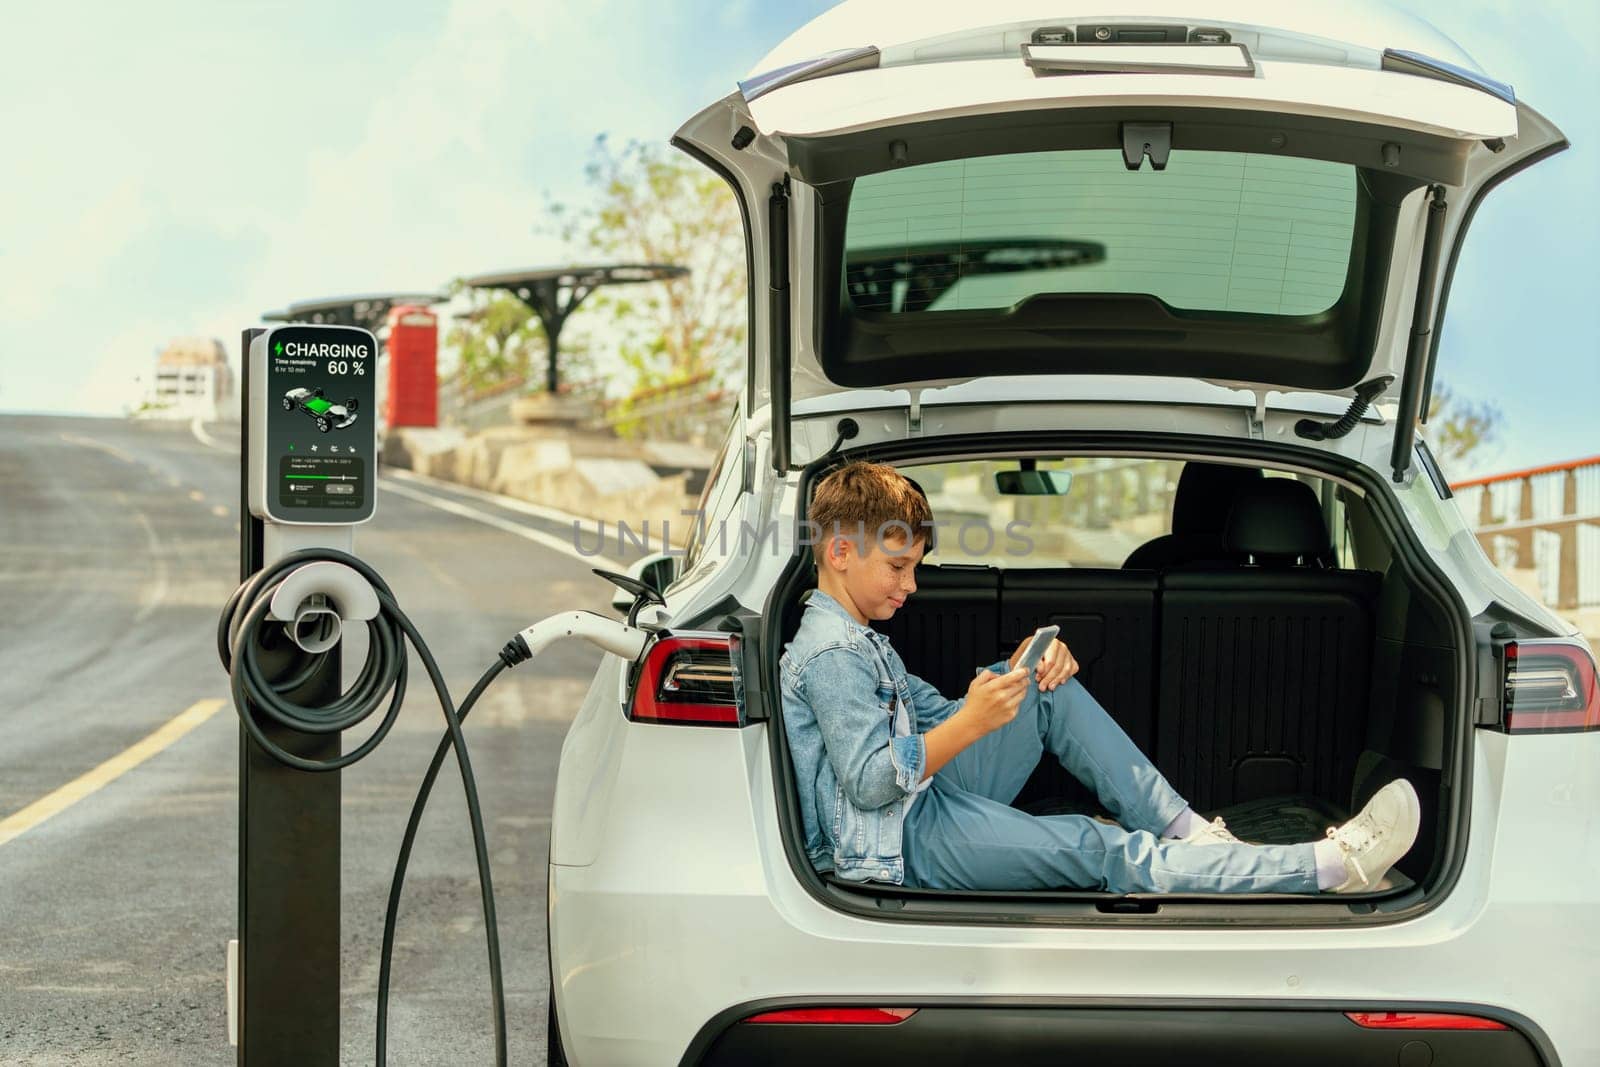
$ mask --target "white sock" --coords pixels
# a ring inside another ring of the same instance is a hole
[[[1344,863],[1342,851],[1336,842],[1328,838],[1312,843],[1316,860],[1316,877],[1319,891],[1328,891],[1345,882],[1348,877]]]
[[[1186,837],[1195,828],[1205,822],[1187,805],[1168,825],[1162,832],[1160,836],[1164,839],[1180,839]]]

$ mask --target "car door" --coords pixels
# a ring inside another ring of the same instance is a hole
[[[738,193],[748,230],[755,309],[745,402],[753,430],[772,420],[774,468],[787,470],[790,403],[862,388],[926,389],[994,375],[1121,374],[1191,378],[1237,387],[1378,396],[1394,406],[1396,476],[1409,462],[1418,413],[1425,410],[1445,296],[1465,231],[1483,196],[1503,179],[1566,146],[1558,129],[1509,90],[1467,67],[1405,47],[1382,47],[1384,27],[1362,27],[1357,41],[1329,41],[1325,15],[1286,12],[1279,25],[1135,18],[1104,25],[1057,18],[990,26],[980,12],[947,16],[932,38],[885,22],[861,27],[893,42],[838,48],[804,62],[783,45],[774,56],[788,61],[697,114],[679,130],[674,142],[723,174]],[[801,44],[844,44],[852,26],[839,18],[797,33]],[[1460,58],[1447,39],[1406,26],[1396,41]]]

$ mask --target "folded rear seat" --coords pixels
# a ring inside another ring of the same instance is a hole
[[[1000,645],[1007,655],[1039,626],[1060,625],[1059,639],[1068,646],[1081,667],[1076,676],[1143,751],[1151,753],[1154,740],[1154,666],[1157,578],[1155,571],[1080,568],[1006,569],[1000,576]]]
[[[889,621],[874,620],[870,625],[887,635],[909,671],[934,685],[943,695],[954,698],[964,695],[977,667],[997,661],[1001,655],[999,637],[999,569],[980,565],[919,565],[915,575],[917,590]]]
[[[1001,644],[1008,653],[1039,626],[1060,625],[1059,636],[1081,665],[1077,677],[1142,750],[1153,756],[1157,574],[1153,571],[1079,568],[1019,569],[1003,571],[1000,592]],[[1047,750],[1012,804],[1035,815],[1070,813],[1097,815],[1105,811],[1089,789],[1076,779]]]
[[[1002,570],[982,565],[919,566],[918,590],[892,619],[871,624],[888,635],[909,669],[954,699],[965,694],[975,667],[1006,657],[1036,628],[1054,623],[1080,663],[1079,679],[1147,753],[1154,743],[1154,665],[1157,577],[1154,571],[1072,568]],[[1100,810],[1092,795],[1051,756],[1046,755],[1015,800],[1016,806],[1040,812]]]
[[[1175,569],[1162,575],[1160,599],[1160,667],[1155,761],[1197,810],[1207,813],[1271,797],[1302,797],[1310,808],[1339,810],[1347,806],[1366,730],[1375,609],[1381,576],[1372,572],[1333,569],[1332,547],[1315,494],[1307,484],[1284,478],[1270,478],[1241,492],[1230,513],[1225,536],[1226,551],[1242,563]]]

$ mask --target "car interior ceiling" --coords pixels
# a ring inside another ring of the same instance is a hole
[[[1437,605],[1413,592],[1361,493],[1337,486],[1355,567],[1339,567],[1318,493],[1309,483],[1244,467],[1192,462],[1185,467],[1173,500],[1172,533],[1138,548],[1122,568],[953,566],[928,558],[916,569],[917,591],[891,620],[871,624],[889,636],[909,670],[953,698],[964,693],[974,666],[1001,659],[1037,627],[1054,624],[1080,664],[1078,678],[1203,816],[1221,815],[1240,838],[1267,844],[1317,840],[1397,774],[1411,779],[1423,801],[1423,828],[1416,845],[1397,871],[1422,882],[1437,861],[1440,777],[1455,679],[1452,631]],[[1110,818],[1093,796],[1047,752],[1012,804],[1035,815],[1074,812]],[[804,595],[784,607],[783,642],[791,640],[803,611]]]

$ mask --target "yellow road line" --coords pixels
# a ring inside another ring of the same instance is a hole
[[[98,441],[75,434],[65,433],[59,433],[59,437],[68,443],[97,450],[116,458],[126,463],[132,464],[136,462],[135,458],[123,449],[105,442]]]
[[[10,816],[0,821],[0,847],[93,793],[162,751],[213,716],[227,701],[220,699],[200,700],[143,739],[82,775]]]

